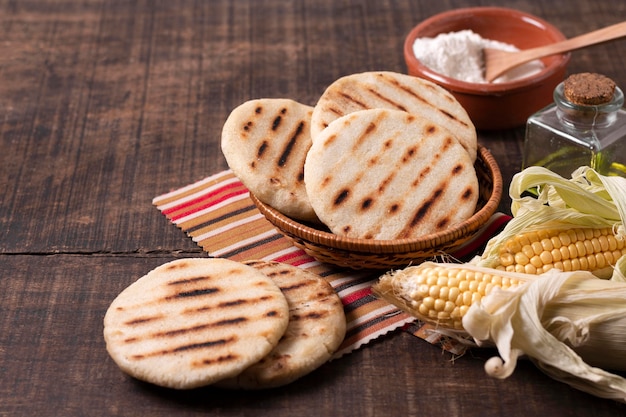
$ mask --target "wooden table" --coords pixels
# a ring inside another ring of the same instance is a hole
[[[626,414],[626,406],[587,395],[546,377],[528,362],[521,362],[513,376],[503,381],[488,378],[482,369],[487,352],[475,351],[456,359],[434,346],[402,331],[386,336],[284,388],[259,392],[231,392],[209,388],[180,392],[163,389],[128,378],[116,367],[105,350],[101,322],[109,303],[126,286],[156,266],[177,258],[207,256],[150,204],[153,197],[228,168],[218,146],[222,124],[232,108],[252,97],[286,97],[313,104],[326,86],[341,75],[376,69],[404,72],[402,41],[412,26],[432,14],[457,7],[484,5],[481,1],[460,0],[418,1],[284,1],[280,0],[142,1],[100,0],[72,2],[4,0],[0,4],[0,416],[201,415],[297,415],[534,416],[613,416]],[[522,0],[498,2],[542,16],[572,36],[626,19],[626,3],[609,0],[539,1]],[[618,41],[574,53],[569,71],[603,72],[626,87],[626,42]],[[480,142],[490,149],[500,164],[506,185],[519,167],[523,127],[508,131],[479,133]],[[506,196],[500,209],[509,210]]]

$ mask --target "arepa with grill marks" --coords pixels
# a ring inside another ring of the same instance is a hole
[[[347,75],[336,80],[328,86],[316,103],[311,118],[311,133],[313,141],[333,120],[355,111],[378,108],[404,111],[426,118],[450,131],[467,151],[473,163],[477,154],[477,136],[475,127],[465,109],[450,92],[430,81],[410,75],[387,71],[372,71]]]
[[[104,335],[107,350],[114,361],[122,370],[135,378],[161,386],[178,389],[188,389],[206,385],[236,375],[264,357],[275,347],[287,328],[289,317],[289,309],[286,299],[276,284],[259,270],[235,261],[215,258],[178,259],[157,267],[122,291],[111,303],[104,318]]]
[[[333,288],[323,277],[293,265],[273,261],[251,260],[244,263],[262,271],[277,284],[287,299],[290,312],[289,324],[285,333],[275,348],[265,357],[235,377],[217,382],[218,387],[249,389],[264,389],[282,386],[292,382],[308,374],[329,360],[337,350],[345,337],[346,321],[342,302]]]
[[[290,99],[278,98],[262,98],[245,102],[234,109],[223,125],[221,141],[222,152],[230,168],[241,181],[258,199],[291,217],[302,220],[315,222],[317,219],[308,199],[303,181],[303,164],[311,144],[311,129],[310,122],[313,108]]]
[[[353,112],[334,120],[319,134],[308,153],[304,168],[306,188],[318,217],[334,234],[354,238],[387,240],[419,237],[442,231],[471,217],[475,211],[479,192],[478,180],[472,159],[451,132],[428,119],[402,111],[383,109],[370,109]]]

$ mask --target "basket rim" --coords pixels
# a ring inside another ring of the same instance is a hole
[[[478,144],[478,157],[484,161],[488,169],[492,183],[492,191],[490,196],[483,206],[468,219],[443,232],[434,233],[415,238],[408,238],[388,240],[379,240],[344,237],[306,225],[283,214],[274,208],[260,201],[257,197],[250,193],[250,197],[255,205],[268,220],[281,231],[317,245],[324,246],[328,249],[367,253],[382,253],[386,254],[414,252],[441,246],[467,236],[471,234],[483,226],[496,211],[502,197],[503,187],[501,172],[493,155],[483,146]]]

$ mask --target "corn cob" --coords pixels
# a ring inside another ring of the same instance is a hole
[[[462,318],[472,304],[478,302],[496,287],[506,289],[514,287],[530,279],[519,274],[491,269],[475,267],[467,264],[460,264],[456,266],[427,262],[420,265],[408,267],[402,270],[392,271],[384,275],[380,279],[372,288],[375,294],[411,314],[421,320],[441,327],[453,330],[463,330]]]
[[[494,268],[511,272],[534,274],[541,274],[553,268],[566,272],[579,270],[588,271],[602,277],[610,276],[612,268],[620,257],[626,254],[626,243],[623,239],[615,237],[611,227],[597,228],[578,227],[578,228],[561,229],[557,228],[533,231],[515,235],[503,243],[499,249],[499,258]]]

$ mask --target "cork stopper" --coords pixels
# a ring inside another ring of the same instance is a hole
[[[593,73],[577,73],[569,76],[564,82],[564,94],[567,100],[578,105],[599,105],[607,103],[612,100],[616,85],[614,81],[604,75]]]

